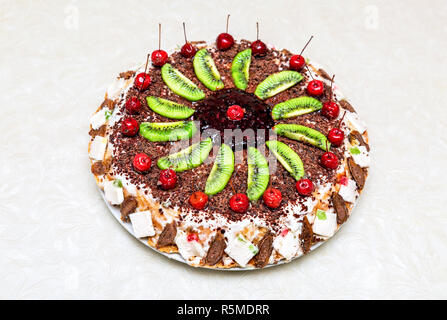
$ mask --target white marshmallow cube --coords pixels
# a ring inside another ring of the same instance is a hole
[[[118,205],[122,203],[124,199],[123,189],[121,185],[120,187],[119,184],[113,181],[106,181],[104,184],[104,188],[105,196],[106,200],[112,204],[113,205]]]
[[[351,179],[348,179],[347,181],[347,185],[344,185],[342,184],[338,193],[344,200],[348,202],[353,203],[355,202],[357,191],[356,193],[357,186],[355,181]]]
[[[107,138],[100,136],[96,136],[92,142],[91,141],[90,148],[89,157],[93,159],[98,161],[103,160],[107,145]]]
[[[240,234],[230,242],[225,250],[226,253],[242,267],[245,267],[250,260],[258,253],[258,248],[248,240],[241,234]]]
[[[149,211],[142,211],[140,212],[136,212],[129,215],[134,232],[135,236],[139,238],[141,238],[155,235],[155,231],[153,225],[151,217],[151,212]]]
[[[370,158],[369,153],[366,148],[365,146],[354,146],[349,149],[350,153],[352,156],[354,161],[361,167],[369,167],[370,163]]]
[[[312,228],[314,233],[323,236],[327,237],[331,237],[335,232],[337,227],[337,216],[335,213],[318,209],[316,215]]]
[[[291,231],[288,231],[284,236],[280,234],[280,235],[275,238],[273,242],[273,248],[287,260],[291,259],[297,255],[302,255],[302,250],[300,244],[299,236]]]
[[[179,230],[176,235],[175,242],[178,248],[179,252],[185,260],[189,260],[194,257],[202,257],[206,254],[201,244],[197,241],[196,240],[188,241],[188,235],[186,232]]]

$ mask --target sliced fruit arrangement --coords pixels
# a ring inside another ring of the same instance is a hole
[[[198,131],[193,121],[176,121],[178,122],[154,123],[144,122],[140,124],[140,132],[141,136],[142,136],[150,141],[155,142],[180,141],[179,140],[189,139]]]
[[[269,149],[275,156],[278,160],[291,175],[294,179],[298,180],[302,178],[305,174],[303,163],[301,159],[296,152],[292,150],[289,146],[281,142],[276,140],[268,141],[267,140],[266,144]]]
[[[276,120],[290,118],[320,110],[323,106],[321,102],[315,98],[309,97],[297,97],[299,98],[294,98],[278,104],[276,104],[272,110],[272,118]]]
[[[197,77],[209,90],[215,91],[224,87],[224,83],[222,82],[220,74],[212,58],[210,53],[205,49],[201,49],[196,53],[194,57],[193,64],[194,70]]]
[[[178,103],[166,99],[150,96],[146,98],[149,108],[155,112],[165,117],[173,119],[185,119],[190,117],[194,113],[194,109],[188,107]]]
[[[261,154],[259,150],[253,147],[248,147],[248,171],[247,190],[246,192],[249,200],[254,201],[258,200],[263,194],[266,189],[267,189],[269,181],[269,170],[268,163],[265,157]]]
[[[296,124],[277,124],[273,129],[277,134],[295,140],[307,143],[323,150],[328,151],[330,147],[330,143],[327,139],[325,135],[318,131],[314,129],[304,126]]]
[[[170,89],[175,93],[191,101],[197,101],[205,98],[204,92],[198,88],[196,84],[195,84],[178,70],[168,63],[165,63],[161,69],[161,75],[163,80]]]
[[[205,193],[209,195],[213,195],[218,193],[224,189],[228,182],[234,170],[234,154],[231,148],[227,144],[222,144],[219,150],[215,159],[214,164],[208,177],[205,188]]]
[[[239,89],[244,90],[247,88],[249,80],[249,70],[251,62],[252,50],[247,48],[246,50],[239,52],[234,58],[232,62],[231,71],[232,76],[235,86]]]
[[[302,80],[304,77],[297,71],[286,70],[276,73],[269,76],[258,85],[255,91],[255,94],[259,99],[264,100],[273,96],[293,86]]]
[[[208,156],[212,148],[212,141],[210,137],[204,140],[194,144],[189,147],[178,152],[158,159],[157,164],[158,167],[163,170],[169,168],[177,172],[180,172],[198,167],[203,163]]]

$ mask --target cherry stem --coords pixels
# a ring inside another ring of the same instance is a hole
[[[232,189],[234,195],[235,193],[236,195],[236,192],[232,182],[232,179],[230,179],[230,185]]]
[[[343,114],[342,118],[340,119],[338,127],[339,127],[340,130],[341,125],[346,114],[346,110]]]
[[[326,141],[326,151],[329,151],[328,146],[328,140],[326,139],[325,143]]]
[[[306,44],[303,48],[300,53],[301,56],[302,54],[313,38],[313,35],[312,35]]]
[[[229,21],[230,14],[227,15],[226,28],[226,33],[228,33],[228,29]]]
[[[334,74],[331,79],[331,87],[330,100],[332,103],[333,93],[333,81],[335,77],[335,74]]]
[[[147,58],[144,71],[146,73],[147,72],[147,68],[150,56],[150,53],[149,55],[148,53]]]
[[[313,76],[306,62],[305,65],[308,72],[312,79],[312,82],[314,80]]]
[[[260,23],[256,22],[257,32],[257,42],[259,39],[259,24]]]
[[[185,22],[183,22],[183,29],[184,33],[185,43],[187,43],[187,39],[186,32]]]
[[[158,40],[159,47],[158,45],[159,49],[158,47],[159,51],[161,47],[161,23],[159,23],[159,40],[158,38],[159,42]]]

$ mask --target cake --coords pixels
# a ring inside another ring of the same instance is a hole
[[[333,236],[350,216],[364,188],[370,161],[367,130],[364,123],[342,93],[334,80],[317,63],[285,50],[279,50],[260,41],[234,40],[227,32],[217,38],[216,43],[188,42],[179,50],[175,50],[169,55],[161,49],[152,52],[151,61],[120,74],[105,94],[105,99],[90,119],[89,155],[92,173],[107,202],[120,210],[122,223],[132,225],[132,234],[163,254],[179,254],[190,266],[225,269],[244,269],[261,268],[290,261],[305,254]]]

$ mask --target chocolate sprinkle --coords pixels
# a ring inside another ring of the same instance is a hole
[[[205,259],[205,263],[211,266],[215,265],[216,264],[222,259],[226,245],[225,241],[221,233],[219,232],[218,232],[212,241]]]
[[[156,245],[157,248],[165,247],[166,246],[173,245],[176,243],[174,242],[177,232],[177,230],[175,222],[174,222],[167,224],[160,235]]]
[[[366,178],[366,175],[364,171],[360,166],[356,164],[354,160],[350,157],[347,161],[349,169],[360,190],[362,190],[364,186]]]
[[[346,206],[345,202],[341,196],[337,193],[333,193],[332,196],[332,204],[334,207],[337,214],[337,223],[340,224],[344,223],[347,220],[348,216],[348,210]]]
[[[263,268],[268,262],[270,257],[273,250],[273,236],[271,233],[267,233],[260,241],[258,244],[258,248],[259,250],[258,254],[254,257],[255,266],[259,268]]]

